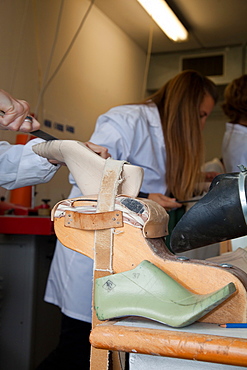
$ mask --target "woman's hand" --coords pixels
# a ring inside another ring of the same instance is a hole
[[[95,153],[99,155],[103,158],[106,159],[112,156],[108,153],[108,149],[102,146],[100,146],[91,142],[85,142],[84,144],[90,149],[94,151]]]
[[[33,117],[29,116],[29,120],[27,117],[30,113],[30,109],[29,105],[26,101],[22,100],[15,99],[5,91],[0,89],[0,112],[1,110],[0,119],[0,128],[15,131],[31,132],[40,128],[39,122]]]
[[[148,197],[148,199],[150,199],[156,202],[166,209],[166,210],[170,210],[175,208],[179,208],[183,206],[182,205],[181,203],[177,203],[175,198],[171,198],[164,195],[160,193],[150,193]]]

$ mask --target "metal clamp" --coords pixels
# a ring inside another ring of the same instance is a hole
[[[240,201],[246,225],[247,223],[247,206],[245,188],[245,180],[247,173],[247,168],[243,165],[238,165],[238,166],[240,170],[238,182],[239,191]]]
[[[64,226],[84,230],[101,230],[106,229],[123,227],[123,217],[122,212],[117,210],[104,212],[94,213],[91,214],[85,213],[74,212],[67,210],[65,212]]]

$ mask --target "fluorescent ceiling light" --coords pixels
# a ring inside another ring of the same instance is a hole
[[[188,37],[188,32],[171,9],[164,0],[137,0],[143,7],[167,36],[174,41],[185,41]]]

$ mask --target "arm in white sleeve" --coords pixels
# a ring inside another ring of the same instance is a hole
[[[224,134],[222,145],[222,155],[225,168],[227,172],[239,172],[238,164],[242,164],[247,168],[247,145],[246,147],[247,139],[247,127],[238,124],[226,123],[226,130]]]
[[[54,175],[61,166],[55,166],[47,161],[48,160],[39,156],[33,152],[32,147],[35,144],[43,141],[39,139],[34,139],[23,145],[11,145],[6,142],[0,142],[0,186],[1,186],[7,189],[14,189],[20,187],[44,183],[48,182]]]
[[[129,161],[129,157],[132,150],[132,146],[135,138],[136,130],[138,127],[138,123],[142,118],[139,114],[138,108],[135,108],[135,106],[121,106],[110,109],[107,113],[102,115],[98,118],[96,123],[95,130],[90,139],[90,141],[96,144],[101,145],[107,148],[111,156],[115,159],[120,160],[124,160]]]

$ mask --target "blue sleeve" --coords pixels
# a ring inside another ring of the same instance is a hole
[[[7,189],[12,189],[20,187],[38,184],[48,182],[53,176],[60,166],[55,166],[48,162],[48,160],[39,156],[33,152],[32,147],[35,144],[43,140],[35,139],[30,141],[25,145],[11,145],[6,142],[0,142],[0,186],[1,186]]]

